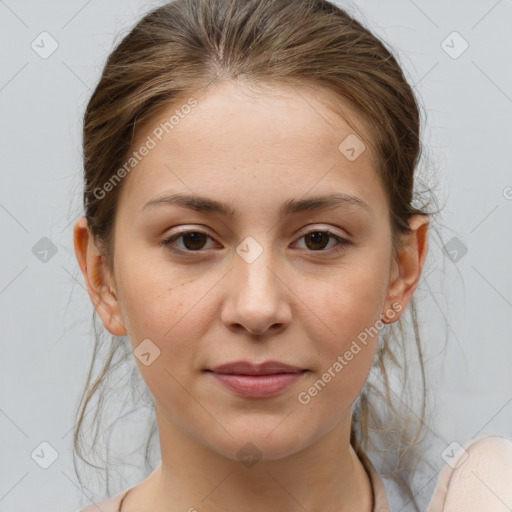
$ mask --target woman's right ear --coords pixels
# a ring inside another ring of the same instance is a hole
[[[75,253],[85,281],[90,298],[106,329],[112,334],[118,336],[123,336],[127,334],[126,328],[118,296],[112,288],[113,278],[110,274],[105,258],[98,249],[85,217],[80,217],[74,227],[74,243]]]

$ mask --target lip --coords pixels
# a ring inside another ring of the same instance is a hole
[[[281,394],[302,378],[302,377],[308,370],[277,361],[268,361],[259,364],[255,364],[245,361],[237,361],[217,366],[207,370],[214,378],[228,389],[240,396],[255,398],[267,398]]]
[[[224,364],[208,369],[211,371],[220,374],[258,375],[268,375],[282,373],[299,373],[304,371],[304,369],[274,360],[270,360],[258,364],[245,361],[237,361]]]

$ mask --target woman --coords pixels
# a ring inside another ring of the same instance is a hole
[[[414,172],[420,153],[418,106],[413,93],[394,57],[375,36],[337,6],[322,0],[176,0],[147,14],[112,52],[87,108],[84,121],[85,215],[76,224],[74,234],[76,254],[93,303],[106,329],[115,336],[128,338],[137,366],[154,402],[162,461],[142,483],[100,504],[103,511],[226,510],[323,510],[350,511],[393,510],[405,495],[411,511],[422,506],[411,485],[412,456],[423,430],[423,410],[416,431],[404,429],[397,434],[408,449],[396,449],[395,488],[387,487],[364,450],[379,419],[368,397],[380,392],[392,412],[386,366],[401,349],[390,327],[410,308],[416,323],[413,300],[427,253],[430,210],[413,204]],[[104,376],[102,372],[84,401],[75,442],[87,403]],[[381,369],[382,381],[370,386],[371,368]],[[446,502],[447,486],[432,497],[436,500]],[[419,338],[419,372],[423,375]]]

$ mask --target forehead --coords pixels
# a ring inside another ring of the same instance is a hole
[[[284,145],[293,146],[297,153],[303,152],[312,156],[329,152],[350,134],[356,134],[361,139],[367,138],[362,124],[347,102],[336,96],[327,89],[305,84],[299,87],[281,84],[247,84],[242,82],[226,81],[195,97],[197,104],[188,115],[182,116],[171,130],[174,135],[191,143],[198,143],[203,147],[208,144],[215,150],[231,150],[235,149],[240,152],[252,153],[254,149],[268,155],[273,149]],[[184,96],[151,124],[158,124],[159,119],[166,121],[173,112],[178,112],[188,99]],[[332,111],[328,106],[334,103],[352,123],[358,125],[352,128],[347,120]]]
[[[271,187],[273,193],[305,194],[309,188],[315,186],[315,192],[330,191],[335,183],[345,192],[367,197],[366,202],[375,202],[376,198],[371,196],[379,193],[374,156],[366,142],[366,135],[353,110],[332,93],[308,86],[301,87],[277,85],[254,88],[230,81],[216,86],[205,93],[183,97],[144,125],[138,132],[131,150],[136,150],[151,138],[155,145],[133,170],[124,186],[123,195],[140,203],[149,199],[164,188],[174,187],[180,191],[209,191],[214,197],[216,189],[220,195],[229,190],[241,192],[241,187],[257,192],[259,185],[265,184],[265,194]],[[352,124],[356,121],[357,133],[346,120],[326,106],[329,100],[338,102]],[[356,159],[349,159],[345,152],[348,140],[360,152]],[[186,109],[181,107],[189,104],[192,97],[196,105]],[[172,128],[169,122],[173,118]]]

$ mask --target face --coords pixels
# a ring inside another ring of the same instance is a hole
[[[180,106],[174,105],[145,127],[134,142],[134,151],[151,138],[157,143],[124,180],[116,215],[113,283],[118,300],[112,310],[127,333],[137,357],[136,362],[160,412],[159,422],[168,422],[217,452],[235,459],[237,451],[250,440],[269,459],[277,459],[305,449],[338,425],[350,425],[352,407],[365,383],[375,355],[378,339],[374,328],[391,305],[389,292],[395,269],[391,241],[391,227],[386,195],[376,171],[376,162],[368,146],[353,160],[338,147],[354,131],[344,120],[330,111],[309,89],[273,88],[271,94],[250,92],[228,81],[196,99],[198,103],[159,141],[154,131],[162,120],[168,120]],[[263,398],[246,378],[249,396],[226,386],[220,376],[209,370],[219,365],[237,361],[259,363],[271,360],[293,365],[304,371],[284,378],[288,386]],[[353,198],[320,207],[307,200],[335,195]],[[195,208],[188,202],[155,201],[174,194],[184,194],[196,200]],[[226,208],[200,208],[214,203],[199,202],[200,197]]]

